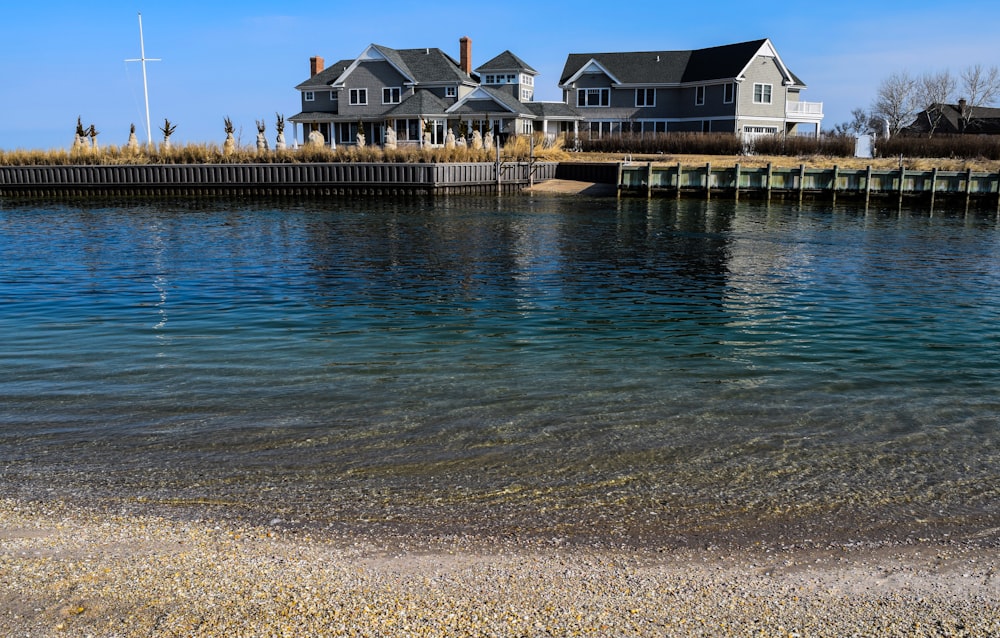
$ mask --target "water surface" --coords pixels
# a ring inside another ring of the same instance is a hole
[[[971,537],[997,527],[1000,328],[1000,229],[995,215],[746,202],[459,197],[409,201],[343,200],[304,203],[187,201],[108,205],[2,203],[0,218],[0,491],[17,496],[59,498],[119,508],[139,503],[213,507],[213,513],[314,524],[514,535],[584,535],[654,544],[689,543],[713,535],[876,538],[965,533]]]

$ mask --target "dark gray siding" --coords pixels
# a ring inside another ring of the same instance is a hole
[[[382,104],[383,88],[390,87],[401,89],[401,97],[407,94],[403,76],[386,61],[367,61],[359,64],[357,68],[346,77],[340,97],[339,114],[347,116],[368,117],[377,116],[384,113],[395,106],[395,104]],[[350,104],[351,89],[367,89],[367,105],[354,105]]]

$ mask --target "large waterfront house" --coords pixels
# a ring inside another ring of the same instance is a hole
[[[449,132],[461,137],[477,130],[484,136],[488,130],[496,136],[530,133],[536,130],[556,132],[570,128],[567,124],[580,119],[580,115],[562,104],[534,102],[534,82],[537,72],[510,51],[505,51],[477,68],[472,69],[472,44],[470,38],[462,37],[458,62],[439,48],[396,49],[372,43],[355,59],[345,59],[325,68],[322,57],[310,58],[310,77],[296,87],[301,96],[301,112],[287,119],[296,126],[294,137],[298,141],[298,126],[303,126],[303,140],[314,130],[322,134],[324,142],[332,146],[357,143],[361,132],[367,143],[382,144],[386,131],[391,127],[399,144],[443,144]]]
[[[768,39],[690,51],[570,54],[559,82],[564,98],[562,102],[534,101],[536,70],[508,50],[473,69],[471,40],[464,36],[459,43],[459,61],[438,48],[396,49],[371,43],[359,56],[325,67],[323,57],[310,58],[310,77],[296,86],[301,98],[301,112],[287,119],[294,124],[294,140],[307,139],[313,131],[320,133],[326,145],[356,144],[362,136],[368,144],[381,144],[391,127],[398,144],[444,144],[450,131],[458,137],[490,132],[501,139],[506,135],[533,133],[602,136],[629,132],[646,133],[674,131],[728,132],[744,135],[818,133],[823,116],[821,103],[799,101],[804,83],[787,68]]]
[[[807,87],[784,63],[769,38],[695,50],[604,53],[577,53],[568,55],[559,83],[566,103],[575,107],[584,116],[581,133],[597,137],[625,132],[730,132],[748,136],[764,134],[818,134],[823,117],[822,103],[800,101],[800,92]]]

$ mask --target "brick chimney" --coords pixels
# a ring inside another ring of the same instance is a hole
[[[310,71],[311,77],[316,75],[324,70],[324,59],[319,56],[310,57]]]
[[[471,75],[472,71],[472,43],[470,38],[466,36],[460,37],[460,65],[462,70],[467,74]]]

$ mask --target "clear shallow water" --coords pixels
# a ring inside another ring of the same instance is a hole
[[[525,197],[398,202],[357,201],[303,204],[183,202],[114,206],[4,204],[0,210],[0,491],[103,503],[198,504],[241,515],[331,524],[626,537],[646,543],[683,543],[699,535],[783,529],[791,536],[929,535],[933,529],[964,529],[973,535],[998,526],[1000,329],[1000,227],[994,215],[726,202],[605,200]]]

